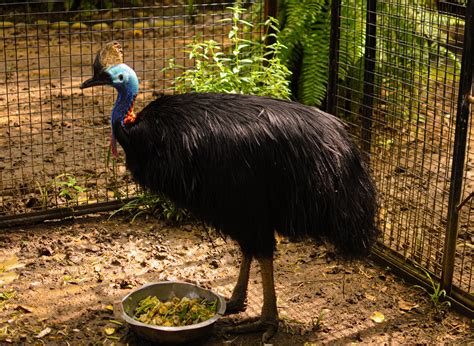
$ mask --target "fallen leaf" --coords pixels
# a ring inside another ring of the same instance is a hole
[[[18,261],[18,257],[16,255],[12,255],[12,256],[6,259],[2,260],[0,260],[0,272],[6,272],[17,268],[21,268],[25,266],[25,264],[21,263]]]
[[[20,268],[25,266],[25,264],[21,263],[19,263],[18,258],[15,254],[10,257],[5,259],[2,258],[0,261],[0,285],[2,285],[7,284],[12,282],[18,278],[18,274],[14,272],[12,272],[13,269]]]
[[[370,317],[370,319],[376,323],[381,323],[383,322],[385,318],[383,314],[379,312],[374,312]]]
[[[121,326],[124,324],[122,322],[110,319],[109,322],[113,323],[117,325]]]
[[[112,305],[108,305],[104,307],[104,310],[112,312],[114,311],[114,309]]]
[[[51,333],[52,329],[48,327],[44,329],[41,332],[35,336],[35,338],[42,338],[50,333]]]
[[[106,335],[110,335],[109,336],[114,334],[116,329],[112,327],[107,327],[103,329],[105,330],[104,331]]]
[[[374,302],[376,301],[376,297],[367,293],[366,292],[365,297],[366,299],[370,301]]]
[[[402,299],[401,298],[398,302],[399,309],[403,311],[409,311],[419,306],[417,305],[419,304],[411,303],[407,302]]]
[[[15,307],[15,311],[16,310],[20,312],[27,313],[32,313],[34,310],[34,308],[29,306],[23,305],[18,305]]]
[[[0,285],[4,285],[12,282],[17,279],[19,275],[17,273],[13,272],[0,272]]]

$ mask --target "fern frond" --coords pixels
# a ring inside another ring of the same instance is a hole
[[[280,9],[285,15],[284,24],[278,38],[286,45],[287,50],[280,55],[281,61],[292,71],[296,72],[293,78],[297,85],[297,89],[295,97],[300,101],[306,104],[320,106],[325,96],[325,92],[327,81],[327,71],[329,52],[329,3],[325,0],[304,0],[300,1],[292,0],[285,0],[280,3]]]
[[[320,107],[326,95],[326,90],[328,74],[330,26],[328,24],[330,18],[327,12],[325,17],[320,18],[320,21],[311,25],[311,34],[305,38],[304,53],[302,63],[301,74],[299,84],[298,97],[300,101],[306,104]]]

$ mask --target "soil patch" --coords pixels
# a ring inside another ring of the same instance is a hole
[[[117,216],[109,220],[105,214],[71,220],[0,231],[0,261],[7,270],[0,274],[0,342],[35,344],[90,344],[147,345],[123,325],[111,308],[132,289],[147,283],[165,280],[178,280],[191,282],[210,289],[225,296],[229,296],[236,279],[240,256],[238,248],[233,242],[198,224],[188,223],[176,225],[150,218],[137,218],[133,224]],[[465,343],[474,342],[472,321],[452,311],[441,314],[436,313],[426,293],[396,278],[388,269],[380,267],[370,260],[347,263],[339,262],[325,246],[309,242],[293,243],[281,239],[275,257],[276,288],[281,322],[279,332],[272,341],[276,345],[299,345],[317,343]],[[252,266],[247,312],[223,318],[203,345],[256,345],[260,343],[260,334],[238,335],[226,335],[221,332],[223,327],[258,315],[262,304],[261,282],[258,265]],[[384,321],[380,323],[374,321],[377,312],[383,316]]]

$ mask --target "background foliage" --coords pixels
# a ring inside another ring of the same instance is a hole
[[[279,4],[279,20],[281,24],[281,31],[278,39],[289,48],[281,53],[282,62],[288,66],[289,70],[294,72],[291,82],[291,90],[294,98],[306,104],[320,106],[325,96],[328,71],[330,20],[330,2],[323,0],[281,0]]]
[[[428,0],[401,0],[396,2],[386,1],[379,1],[377,11],[377,44],[376,67],[378,79],[375,84],[383,87],[375,92],[379,93],[384,89],[401,91],[395,95],[408,95],[423,90],[422,86],[428,84],[428,78],[435,73],[436,66],[450,66],[457,69],[459,63],[453,48],[439,43],[448,41],[448,32],[442,28],[452,28],[459,24],[460,19],[437,9],[437,2]],[[324,106],[328,74],[330,27],[330,0],[279,0],[279,19],[281,24],[280,41],[289,48],[281,52],[281,59],[293,73],[291,83],[293,97],[303,103],[315,106]],[[362,78],[365,37],[365,0],[342,0],[341,19],[341,39],[339,65],[339,83],[357,91],[351,95],[354,104],[360,103],[362,95]],[[397,99],[398,104],[406,100]],[[448,78],[454,78],[452,73]]]

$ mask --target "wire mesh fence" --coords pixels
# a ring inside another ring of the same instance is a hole
[[[81,91],[78,87],[85,77],[91,75],[91,66],[96,52],[103,43],[116,39],[123,45],[125,63],[133,66],[141,81],[142,91],[137,102],[139,108],[160,94],[172,92],[172,82],[177,72],[176,68],[165,69],[173,58],[175,66],[188,66],[193,63],[187,57],[186,46],[195,39],[225,42],[230,25],[222,20],[232,15],[227,8],[233,5],[233,1],[180,1],[144,2],[139,6],[133,6],[134,1],[95,1],[90,9],[73,9],[68,1],[21,1],[0,4],[0,131],[5,134],[0,139],[0,215],[17,215],[35,211],[103,202],[135,195],[137,189],[125,171],[122,154],[116,162],[109,159],[110,114],[114,99],[113,91],[107,88]],[[244,2],[248,21],[259,21],[263,17],[261,3]]]
[[[342,81],[338,83],[334,112],[350,124],[355,135],[370,154],[370,160],[380,197],[380,227],[383,232],[382,244],[384,252],[396,254],[403,262],[428,271],[440,279],[445,268],[445,246],[453,173],[453,148],[457,139],[455,135],[464,36],[466,5],[452,2],[443,4],[418,1],[374,1],[341,2],[340,9],[339,73]],[[459,233],[457,242],[453,283],[470,297],[471,305],[473,300],[474,215],[472,198],[459,209]],[[473,133],[471,120],[467,145],[463,181],[462,199],[466,199],[473,190]]]
[[[173,58],[175,66],[190,66],[194,63],[187,58],[186,46],[197,37],[226,43],[229,26],[220,20],[231,15],[226,7],[234,5],[232,1],[164,1],[135,6],[133,1],[97,2],[93,9],[72,9],[67,1],[33,1],[0,3],[0,131],[5,135],[0,137],[0,218],[25,215],[41,210],[49,211],[64,207],[92,205],[137,195],[137,187],[126,172],[122,154],[116,162],[109,158],[110,115],[115,95],[111,88],[79,90],[80,83],[91,74],[91,66],[95,53],[104,42],[119,40],[124,48],[124,60],[138,73],[142,89],[136,104],[139,109],[159,94],[173,92],[172,82],[180,70],[175,68],[165,69]],[[348,123],[361,146],[369,153],[372,170],[379,190],[381,208],[379,218],[383,236],[380,242],[385,252],[398,255],[403,264],[416,265],[441,278],[445,269],[445,249],[453,174],[453,155],[455,143],[462,55],[466,40],[464,36],[466,3],[452,1],[436,2],[398,0],[336,1],[337,16],[340,39],[332,48],[336,49],[338,77],[334,95],[334,113]],[[470,116],[461,187],[461,202],[458,206],[459,223],[453,268],[453,284],[473,303],[474,203],[472,196],[474,181],[474,126]],[[261,1],[248,1],[246,19],[252,22],[262,22],[264,9]],[[266,10],[274,14],[275,6]]]

